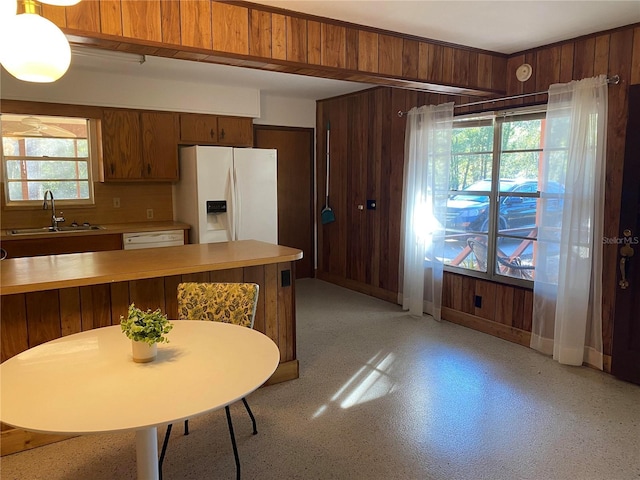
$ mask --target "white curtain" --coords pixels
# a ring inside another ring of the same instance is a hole
[[[546,120],[543,162],[541,168],[538,247],[535,280],[531,347],[547,354],[553,354],[553,358],[563,364],[578,365],[586,363],[602,370],[602,250],[604,203],[607,106],[607,85],[605,76],[550,86]]]
[[[402,305],[411,315],[420,316],[425,312],[440,320],[442,291],[444,243],[444,233],[451,153],[451,140],[453,113],[453,102],[436,106],[426,106],[411,109],[407,116],[407,125],[405,137],[405,153],[402,230],[403,260],[401,266],[402,290]]]

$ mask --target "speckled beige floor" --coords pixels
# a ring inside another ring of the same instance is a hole
[[[640,388],[587,368],[564,367],[528,349],[449,323],[408,317],[397,306],[315,280],[297,282],[299,380],[260,389],[248,397],[258,421],[259,434],[252,437],[250,422],[241,404],[233,408],[244,479],[510,479],[640,479]],[[135,479],[134,437],[133,433],[81,437],[2,458],[0,474],[2,479],[92,480]],[[192,419],[190,436],[181,436],[179,426],[174,431],[164,469],[164,479],[235,479],[235,470],[224,414],[220,411]],[[149,398],[150,402],[171,402],[171,398]]]

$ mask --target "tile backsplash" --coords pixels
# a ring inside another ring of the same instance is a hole
[[[173,221],[172,202],[172,188],[170,183],[106,183],[94,182],[95,205],[91,206],[71,207],[57,207],[58,212],[63,210],[66,221],[64,225],[68,225],[75,221],[79,223],[87,222],[94,224],[133,223],[152,221]],[[50,223],[50,214],[39,208],[9,208],[5,207],[3,186],[0,184],[0,190],[2,201],[0,224],[1,229],[37,227],[45,226]],[[153,209],[153,219],[147,219],[147,213],[149,209]],[[119,203],[119,207],[114,207],[114,203]],[[116,198],[120,202],[113,202]]]

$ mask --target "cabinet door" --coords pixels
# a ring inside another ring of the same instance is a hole
[[[218,144],[232,146],[240,146],[253,147],[253,122],[251,118],[239,117],[218,117]]]
[[[216,144],[218,140],[218,125],[216,115],[193,114],[180,114],[180,137],[181,141],[196,144],[200,143],[205,144]]]
[[[140,116],[142,128],[143,178],[153,180],[178,180],[178,154],[177,143],[178,127],[177,116],[172,113],[165,113],[156,112],[152,113],[141,113]]]
[[[102,131],[104,180],[142,179],[142,162],[140,116],[138,112],[122,110],[107,109],[103,110]]]

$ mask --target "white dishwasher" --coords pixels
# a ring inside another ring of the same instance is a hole
[[[131,233],[123,233],[123,249],[126,250],[150,248],[184,245],[184,230],[167,230],[165,231],[155,231]]]

